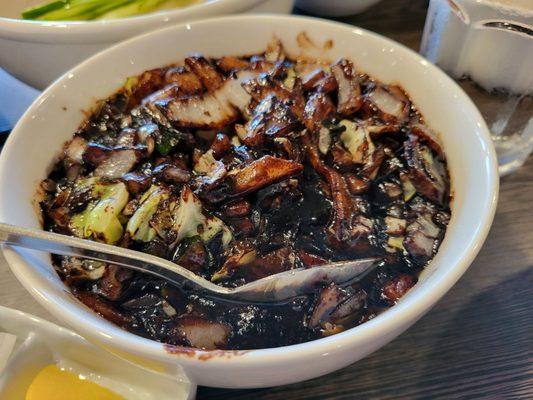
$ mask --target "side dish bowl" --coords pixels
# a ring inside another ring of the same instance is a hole
[[[20,1],[0,0],[0,65],[21,80],[39,89],[43,89],[66,71],[93,54],[120,41],[125,40],[139,34],[177,23],[203,18],[247,12],[291,13],[294,0],[203,0],[196,4],[187,7],[161,11],[132,17],[112,20],[78,21],[33,21],[20,19],[20,14],[23,9],[43,2],[38,0],[28,0]]]
[[[72,296],[54,271],[48,255],[6,248],[4,252],[13,272],[31,294],[51,313],[93,342],[133,362],[168,372],[183,370],[192,382],[202,385],[239,388],[281,385],[316,377],[351,364],[381,347],[405,330],[426,312],[447,292],[466,270],[480,249],[489,231],[496,207],[498,188],[497,162],[488,131],[480,114],[466,94],[440,70],[415,53],[396,43],[380,36],[354,27],[310,18],[270,16],[234,16],[195,22],[149,33],[118,45],[98,54],[67,73],[43,93],[24,115],[10,136],[0,158],[0,221],[34,227],[41,227],[34,197],[39,182],[47,176],[64,142],[70,138],[96,99],[105,98],[120,88],[128,77],[181,59],[195,51],[210,56],[253,54],[264,49],[274,34],[279,37],[290,55],[317,56],[332,60],[342,56],[351,59],[357,68],[384,82],[400,84],[409,94],[429,125],[440,133],[447,157],[452,183],[452,217],[444,240],[436,256],[422,274],[419,281],[395,306],[368,322],[333,336],[297,345],[271,349],[240,351],[204,351],[167,346],[126,332],[87,309]],[[308,40],[302,40],[301,32],[306,32]]]

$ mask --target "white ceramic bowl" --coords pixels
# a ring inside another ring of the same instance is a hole
[[[369,354],[400,334],[432,307],[452,286],[466,270],[478,252],[489,230],[496,206],[498,187],[497,163],[488,131],[481,116],[471,101],[455,83],[437,68],[412,51],[379,35],[346,25],[309,18],[272,16],[234,16],[195,22],[150,33],[125,42],[98,54],[67,73],[44,92],[25,114],[9,137],[0,158],[0,221],[39,228],[39,218],[32,201],[38,182],[47,176],[64,142],[70,138],[85,116],[81,110],[90,108],[95,99],[107,97],[123,85],[126,77],[179,60],[192,52],[201,52],[209,56],[250,54],[264,50],[274,33],[280,37],[289,53],[299,53],[296,35],[304,30],[316,44],[332,38],[334,46],[323,55],[331,59],[343,56],[352,59],[358,68],[385,82],[398,82],[405,88],[431,127],[441,132],[451,174],[453,195],[452,216],[445,238],[438,253],[416,284],[398,304],[370,321],[336,335],[306,343],[285,347],[241,352],[221,351],[178,351],[171,355],[162,344],[129,333],[108,322],[86,308],[73,297],[54,272],[48,255],[24,250],[5,249],[5,256],[13,272],[29,292],[51,313],[90,340],[135,362],[169,370],[181,368],[193,382],[201,385],[241,388],[280,385],[316,377],[346,366]]]
[[[104,21],[58,22],[30,21],[18,19],[21,11],[27,7],[42,3],[45,0],[0,0],[0,66],[21,80],[39,89],[43,89],[66,71],[93,54],[113,44],[144,32],[181,22],[202,18],[247,12],[262,12],[291,13],[294,0],[208,0],[182,9],[168,10],[129,18]]]
[[[380,1],[382,0],[296,0],[297,7],[308,12],[318,16],[324,16],[337,17],[353,15],[364,11]]]

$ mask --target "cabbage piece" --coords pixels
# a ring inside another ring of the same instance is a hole
[[[198,160],[194,166],[194,171],[199,174],[206,176],[209,181],[213,182],[225,176],[227,172],[223,162],[219,161],[214,158],[213,150],[207,150]]]
[[[179,203],[174,210],[173,214],[173,226],[172,228],[176,235],[173,245],[178,244],[183,238],[199,235],[203,242],[207,242],[220,232],[222,232],[222,244],[225,248],[232,239],[232,233],[222,220],[214,216],[204,216],[201,201],[196,197],[188,186],[184,186],[181,193]]]
[[[130,235],[133,240],[145,242],[150,242],[156,235],[155,229],[150,226],[151,219],[157,210],[160,203],[168,198],[169,196],[168,192],[164,189],[155,185],[154,185],[141,197],[139,207],[132,216],[127,223],[126,230]]]
[[[364,127],[360,126],[353,122],[348,120],[343,120],[338,124],[346,128],[344,132],[340,135],[340,139],[345,147],[350,153],[354,162],[360,164],[361,164],[365,161],[366,157],[374,152],[375,148],[368,131]]]
[[[123,227],[118,217],[122,210],[128,202],[129,194],[125,184],[121,182],[116,184],[108,184],[94,183],[93,190],[93,196],[98,199],[88,205],[86,209],[82,212],[73,216],[70,222],[69,226],[71,230],[76,236],[84,238],[92,238],[103,241],[109,244],[114,244],[122,237],[123,231]],[[93,184],[94,180],[85,181],[84,184]]]
[[[392,252],[396,251],[396,249],[401,251],[405,251],[405,249],[403,245],[404,237],[405,236],[390,236],[388,239],[387,244]]]

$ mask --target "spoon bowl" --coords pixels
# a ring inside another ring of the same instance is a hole
[[[228,288],[217,285],[173,262],[148,254],[102,243],[55,233],[0,223],[0,243],[20,247],[49,252],[54,254],[86,258],[98,261],[111,263],[141,272],[150,274],[171,283],[188,289],[202,292],[215,297],[225,298],[231,300],[257,302],[276,302],[312,292],[320,285],[331,283],[342,285],[352,283],[365,275],[378,265],[378,258],[370,258],[326,264],[310,268],[299,268],[275,274],[246,284],[235,288]]]

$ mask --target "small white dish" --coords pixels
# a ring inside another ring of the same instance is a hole
[[[24,399],[29,386],[39,371],[49,365],[57,365],[78,374],[82,374],[88,379],[121,395],[127,400],[191,400],[195,398],[196,386],[187,381],[185,376],[169,376],[136,366],[117,357],[110,353],[91,344],[73,332],[31,315],[15,310],[0,306],[0,334],[7,334],[6,338],[15,346],[4,367],[0,366],[0,398],[7,400]],[[0,346],[0,359],[2,359],[2,349],[7,356],[7,346]],[[16,337],[16,342],[11,341]]]
[[[41,3],[44,0],[0,0],[0,66],[22,81],[38,89],[43,89],[65,72],[88,57],[113,44],[144,32],[178,23],[209,17],[248,12],[283,13],[288,14],[292,11],[294,0],[206,0],[186,8],[162,11],[129,18],[103,21],[72,21],[64,22],[32,21],[19,19],[20,12],[27,7]]]
[[[69,139],[85,117],[82,110],[90,109],[96,99],[107,97],[120,88],[128,77],[153,68],[179,61],[192,52],[199,52],[212,56],[252,54],[263,51],[274,35],[279,37],[289,54],[297,55],[309,49],[327,59],[346,57],[354,61],[357,68],[384,82],[398,83],[407,91],[430,127],[440,132],[452,180],[452,216],[446,235],[438,253],[421,276],[419,282],[393,307],[366,323],[338,334],[317,340],[287,347],[242,351],[208,351],[171,347],[129,333],[98,316],[75,299],[53,270],[49,255],[33,251],[5,248],[4,254],[13,272],[29,292],[50,312],[89,340],[135,362],[149,363],[170,372],[182,369],[193,383],[209,386],[241,388],[262,387],[286,384],[316,377],[346,366],[368,355],[400,334],[424,314],[447,292],[466,270],[479,251],[488,233],[495,212],[498,190],[497,164],[492,143],[483,119],[471,101],[452,79],[419,55],[399,44],[374,33],[350,26],[311,18],[263,15],[222,17],[175,26],[132,39],[98,54],[64,75],[39,97],[21,119],[9,137],[0,156],[0,221],[37,228],[41,226],[34,199],[38,183],[47,176],[64,142]],[[298,44],[297,36],[304,31],[316,46],[306,50]]]

